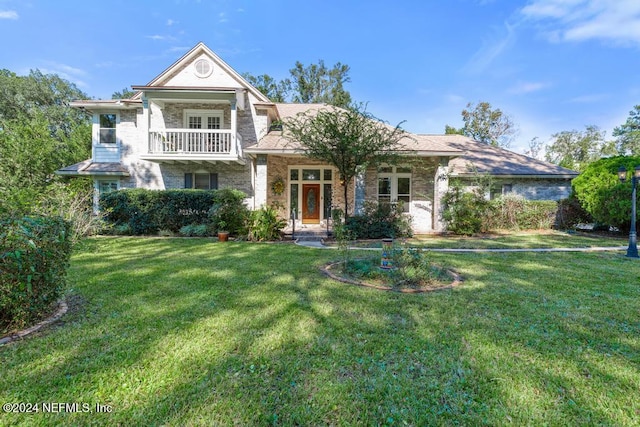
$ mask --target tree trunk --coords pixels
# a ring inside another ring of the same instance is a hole
[[[344,183],[344,200],[345,204],[344,217],[345,223],[348,216],[348,180],[345,180]]]

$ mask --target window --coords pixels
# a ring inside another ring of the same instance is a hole
[[[213,66],[209,60],[205,59],[198,59],[194,64],[194,71],[197,77],[203,78],[207,77],[212,74]]]
[[[195,172],[197,173],[185,173],[184,178],[184,188],[188,188],[206,190],[212,190],[218,188],[218,173]]]
[[[119,185],[118,181],[98,181],[98,191],[100,195],[112,192],[118,190]]]
[[[116,114],[99,114],[99,143],[116,143],[116,123],[117,119]]]
[[[403,208],[404,212],[409,212],[411,197],[411,168],[402,166],[385,166],[378,169],[378,199],[379,203],[392,203],[403,202]]]
[[[184,117],[185,127],[192,129],[221,129],[223,121],[223,110],[185,110]]]

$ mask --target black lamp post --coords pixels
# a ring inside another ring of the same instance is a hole
[[[640,178],[640,166],[636,166],[632,178],[632,205],[631,220],[629,238],[629,244],[626,257],[638,258],[640,257],[638,253],[636,229],[636,192],[637,182]],[[626,182],[627,169],[623,166],[618,169],[618,177],[621,182]]]

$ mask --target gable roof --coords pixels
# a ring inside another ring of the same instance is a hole
[[[479,142],[462,135],[444,135],[449,137],[448,145],[459,150],[463,153],[460,157],[451,160],[449,164],[452,175],[461,177],[474,175],[478,173],[483,174],[488,174],[499,177],[539,178],[562,179],[569,179],[579,176],[578,172],[516,153],[506,149]]]
[[[169,87],[167,84],[177,72],[203,54],[207,55],[211,60],[236,82],[238,83],[237,88],[242,88],[246,89],[256,97],[261,102],[270,103],[269,99],[245,79],[203,43],[200,42],[184,55],[153,79],[146,85],[135,85],[131,87],[139,91],[130,99],[140,99],[142,95],[142,90],[153,87],[158,88],[166,87],[173,90],[186,89],[191,87]]]
[[[405,137],[399,141],[404,147],[403,154],[421,156],[456,156],[462,154],[460,150],[452,147],[446,143],[447,135],[416,135],[407,132]],[[291,141],[285,138],[282,131],[271,131],[256,143],[246,148],[245,151],[251,153],[281,153],[292,154],[301,152],[301,145],[295,141]],[[276,103],[277,115],[282,121],[302,113],[313,113],[323,109],[334,109],[339,108],[326,104]]]

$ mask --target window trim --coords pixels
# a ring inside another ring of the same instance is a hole
[[[376,183],[376,200],[380,203],[387,203],[380,201],[381,196],[390,198],[389,203],[394,204],[398,203],[398,197],[400,196],[409,198],[408,202],[405,201],[405,212],[409,213],[411,209],[412,193],[412,172],[397,172],[398,170],[407,168],[412,170],[411,165],[401,165],[395,166],[387,165],[383,165],[377,170]],[[407,194],[403,193],[399,195],[398,191],[398,178],[409,178],[409,193]],[[390,194],[380,194],[380,179],[388,179],[390,180]],[[383,168],[391,168],[391,172],[379,172]]]
[[[224,111],[222,110],[185,109],[183,113],[183,123],[185,129],[189,129],[189,117],[199,117],[202,119],[202,123],[206,125],[207,118],[212,117],[218,117],[220,120],[220,125],[219,129],[224,129]],[[205,130],[209,127],[203,127],[201,129]]]
[[[219,176],[217,172],[206,172],[197,171],[193,172],[185,172],[184,177],[184,189],[196,189],[196,175],[209,175],[209,188],[200,190],[217,190],[219,187]]]
[[[95,145],[108,146],[113,146],[119,142],[118,129],[120,122],[120,115],[118,112],[110,111],[104,111],[95,113],[93,119],[93,131],[92,129],[94,143]],[[115,115],[115,128],[101,128],[101,115]],[[115,142],[102,142],[101,137],[101,133],[102,129],[114,129],[115,137]]]

